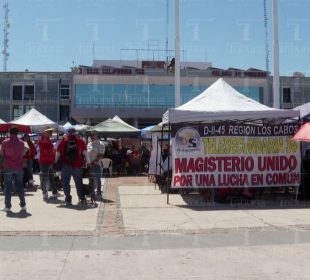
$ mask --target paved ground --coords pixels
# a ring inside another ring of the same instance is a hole
[[[170,204],[167,204],[167,196],[150,184],[145,176],[133,177],[107,178],[104,187],[104,198],[97,206],[77,207],[76,193],[73,187],[73,206],[68,208],[63,205],[64,196],[48,203],[42,200],[41,190],[27,192],[27,213],[19,212],[18,197],[14,196],[12,213],[8,214],[0,211],[0,279],[166,279],[310,279],[309,259],[310,255],[310,208],[308,203],[289,200],[279,197],[277,201],[256,200],[250,204],[235,204],[227,205],[205,202],[197,195],[182,196],[173,193],[169,197]],[[0,204],[4,197],[0,194]]]
[[[73,201],[73,207],[66,207],[63,202],[65,197],[53,199],[46,203],[42,198],[41,190],[33,191],[27,191],[27,213],[19,212],[18,196],[13,197],[12,213],[0,212],[0,235],[78,235],[131,234],[170,233],[199,233],[237,231],[241,229],[254,230],[285,230],[308,229],[310,225],[310,208],[308,204],[291,200],[278,199],[277,201],[254,201],[249,204],[227,204],[205,203],[199,195],[190,195],[182,196],[178,194],[169,194],[169,204],[167,204],[167,195],[161,193],[153,184],[149,183],[146,176],[128,177],[109,178],[105,180],[103,190],[103,200],[94,205],[90,204],[86,207],[77,207],[76,190],[72,187]],[[0,196],[0,203],[3,203],[3,196]],[[38,183],[38,176],[34,178]]]

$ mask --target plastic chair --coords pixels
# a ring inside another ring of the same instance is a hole
[[[105,178],[106,173],[107,169],[109,171],[110,177],[112,177],[113,167],[113,161],[109,158],[104,158],[100,160],[101,165],[103,169],[103,174]]]

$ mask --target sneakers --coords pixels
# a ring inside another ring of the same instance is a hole
[[[4,207],[4,209],[3,207],[1,211],[7,212],[11,211],[11,209],[6,207]]]
[[[48,193],[47,192],[43,194],[43,200],[46,200],[44,201],[48,200],[49,196],[48,198]]]
[[[66,206],[72,206],[72,202],[70,201],[66,201]]]
[[[103,199],[103,198],[101,193],[97,193],[95,196],[96,200],[100,200]]]
[[[59,197],[64,196],[60,193],[58,192],[54,194],[53,193],[53,197]]]
[[[33,188],[35,187],[34,181],[33,180],[29,180],[28,185],[28,187]]]
[[[80,200],[78,204],[80,206],[86,206],[87,205],[87,201],[84,199],[85,200]]]
[[[27,211],[27,210],[26,206],[22,206],[21,209],[21,211]]]

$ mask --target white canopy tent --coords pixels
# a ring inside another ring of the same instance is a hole
[[[188,102],[176,108],[170,109],[163,115],[163,123],[181,123],[185,122],[227,120],[248,120],[261,119],[290,118],[299,117],[299,110],[287,110],[271,108],[241,94],[228,84],[224,79],[220,78],[202,93]]]
[[[88,128],[89,128],[89,126],[84,124],[77,124],[73,125],[69,122],[67,122],[67,123],[63,125],[63,129],[64,127],[65,131],[67,131],[71,128],[73,128],[77,131],[82,131]]]
[[[310,113],[310,102],[309,102],[307,103],[306,103],[302,105],[295,107],[294,110],[299,110],[300,112],[300,117],[301,119],[305,118],[309,119]]]
[[[138,130],[138,129],[130,125],[124,121],[116,115],[111,119],[113,120],[121,123],[129,127],[130,128],[137,130]]]
[[[56,129],[59,131],[64,132],[64,131],[63,127],[48,118],[44,115],[35,109],[33,108],[27,112],[23,115],[10,122],[11,123],[17,124],[28,125],[30,126],[33,132],[40,132],[47,127],[51,127]]]
[[[73,127],[73,125],[69,122],[68,122],[64,124],[63,127],[66,131],[67,130]]]

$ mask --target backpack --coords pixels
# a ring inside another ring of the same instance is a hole
[[[65,158],[67,162],[71,164],[77,160],[78,158],[78,149],[77,144],[75,139],[71,139],[67,141],[65,149]]]

